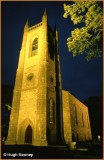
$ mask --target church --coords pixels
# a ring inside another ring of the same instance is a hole
[[[14,89],[13,93],[12,108],[11,112],[9,125],[8,136],[5,144],[8,145],[30,144],[36,146],[61,145],[69,144],[72,142],[84,141],[88,141],[92,139],[90,123],[88,108],[75,97],[67,91],[63,90],[62,87],[60,67],[60,59],[58,47],[58,32],[55,26],[54,30],[52,30],[49,25],[46,10],[45,10],[40,23],[36,24],[30,28],[27,20],[24,29],[23,37],[18,66],[16,73],[16,77]]]

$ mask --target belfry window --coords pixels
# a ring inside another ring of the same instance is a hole
[[[35,38],[32,45],[32,51],[36,50],[37,48],[38,50],[38,38]]]
[[[32,44],[31,57],[36,55],[37,54],[38,46],[38,38],[35,38]]]

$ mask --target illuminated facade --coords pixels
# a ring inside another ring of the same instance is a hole
[[[77,100],[76,98],[66,91],[62,90],[61,81],[60,64],[60,60],[58,52],[58,33],[56,27],[53,32],[48,24],[46,10],[42,17],[42,21],[39,23],[29,28],[28,21],[24,28],[24,32],[21,50],[20,51],[20,56],[16,76],[11,113],[9,127],[8,136],[5,144],[31,144],[36,146],[59,145],[69,144],[70,142],[78,140],[78,141],[83,140],[83,141],[91,139],[91,132],[89,118],[88,111],[87,107]],[[85,119],[84,113],[87,117],[87,121]],[[88,122],[89,125],[83,125]],[[78,117],[75,115],[78,114]]]

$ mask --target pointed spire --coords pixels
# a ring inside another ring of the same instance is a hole
[[[56,39],[58,42],[58,30],[56,28]]]
[[[28,19],[26,21],[25,28],[26,30],[29,26]]]
[[[28,26],[28,18],[25,25]]]
[[[46,8],[45,8],[43,16],[47,16],[47,13]]]
[[[54,27],[54,32],[56,36],[56,40],[58,41],[58,31],[56,25],[56,23]]]
[[[47,22],[47,13],[46,8],[45,8],[42,18],[42,20],[43,22]]]

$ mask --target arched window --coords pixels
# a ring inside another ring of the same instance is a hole
[[[51,97],[49,104],[49,121],[50,123],[54,123],[55,121],[55,106],[54,101]]]
[[[84,120],[83,111],[82,114],[82,125],[84,128]]]
[[[73,132],[72,135],[72,141],[75,142],[76,142],[76,138]]]
[[[32,44],[31,57],[36,55],[38,50],[38,38],[35,38]]]
[[[77,110],[75,105],[73,105],[73,109],[74,113],[73,111],[74,117],[74,125],[78,125],[78,121],[77,117],[78,119],[77,114]]]
[[[89,116],[87,114],[87,123],[88,129],[90,127],[89,122]]]

